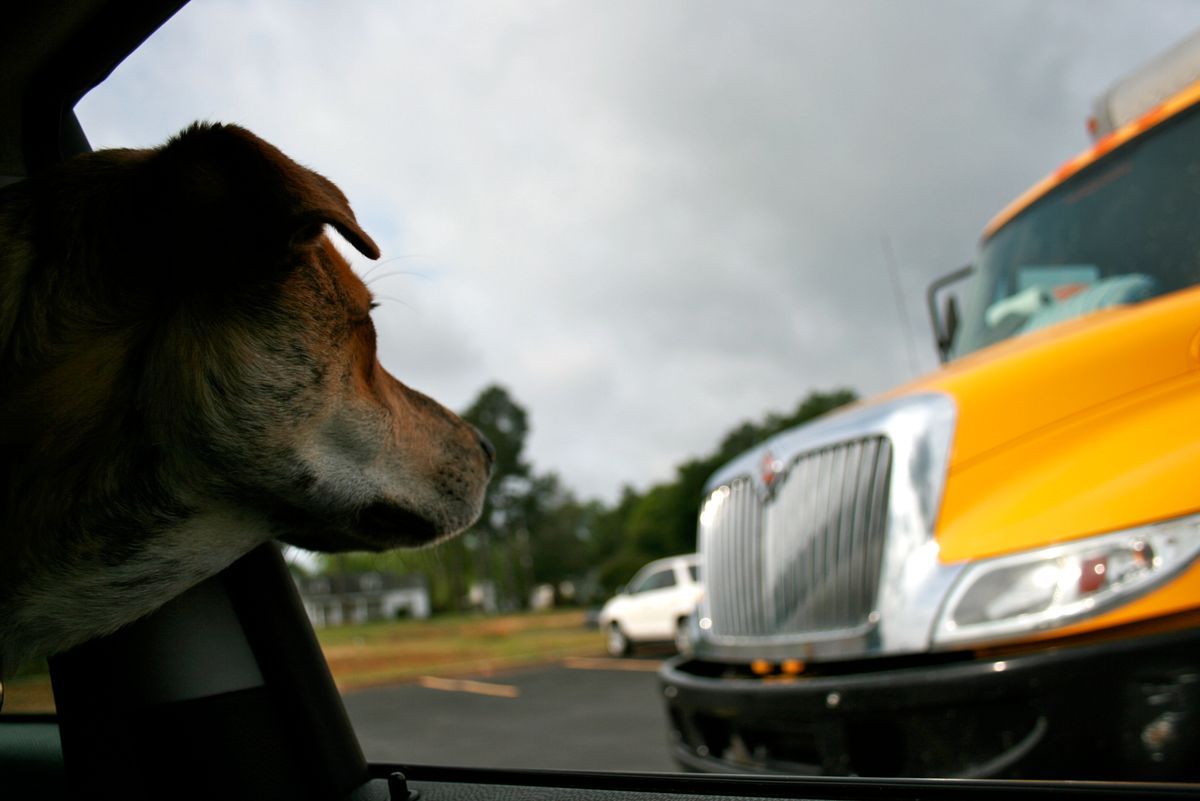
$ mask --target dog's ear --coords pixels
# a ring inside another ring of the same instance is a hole
[[[276,148],[240,126],[215,124],[195,124],[168,142],[145,165],[148,172],[147,217],[155,222],[154,234],[164,238],[185,237],[186,242],[162,242],[166,246],[208,250],[207,245],[253,252],[304,245],[317,238],[328,223],[363,255],[375,260],[381,255],[377,246],[358,224],[345,196],[331,181],[291,160]]]

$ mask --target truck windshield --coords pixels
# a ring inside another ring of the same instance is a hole
[[[1066,181],[1005,225],[983,244],[974,276],[964,291],[962,315],[950,356],[958,357],[1004,339],[1113,306],[1134,303],[1200,283],[1200,113],[1191,110],[1132,141]]]

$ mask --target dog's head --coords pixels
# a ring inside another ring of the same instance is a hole
[[[370,293],[323,232],[327,224],[370,259],[380,255],[337,187],[245,130],[232,126],[193,126],[160,149],[103,151],[78,158],[0,193],[0,474],[4,503],[0,541],[0,620],[0,650],[18,618],[27,626],[53,626],[48,616],[93,613],[66,610],[66,596],[113,608],[139,595],[131,613],[97,613],[86,635],[113,628],[194,583],[270,537],[317,550],[379,549],[430,543],[469,526],[479,513],[492,459],[490,447],[470,425],[389,375],[378,363]],[[70,643],[84,637],[78,633],[49,638]]]

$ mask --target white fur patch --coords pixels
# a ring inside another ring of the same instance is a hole
[[[271,539],[271,532],[262,517],[231,507],[213,506],[192,516],[184,523],[147,541],[145,549],[129,560],[100,571],[92,564],[59,567],[39,574],[36,584],[22,588],[12,610],[1,610],[0,641],[4,643],[3,675],[9,672],[32,655],[67,648],[115,630],[147,614],[204,579],[215,574],[257,546]]]

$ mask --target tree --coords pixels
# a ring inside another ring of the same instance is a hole
[[[492,385],[483,390],[477,399],[462,415],[492,442],[495,452],[493,471],[480,519],[472,529],[468,542],[473,544],[476,578],[491,580],[501,598],[502,606],[526,607],[531,586],[532,558],[529,552],[528,497],[532,490],[529,465],[523,459],[525,440],[529,429],[527,413],[502,386]]]
[[[529,466],[522,460],[525,440],[529,430],[527,412],[510,395],[506,389],[498,385],[491,385],[484,389],[468,409],[461,416],[482,432],[491,442],[496,452],[493,471],[493,485],[507,477],[529,475]]]
[[[588,504],[580,503],[563,484],[557,474],[549,473],[534,479],[524,509],[526,527],[530,534],[531,583],[557,585],[564,581],[581,577],[588,571],[591,565],[588,547],[595,519],[603,507],[596,503]]]

